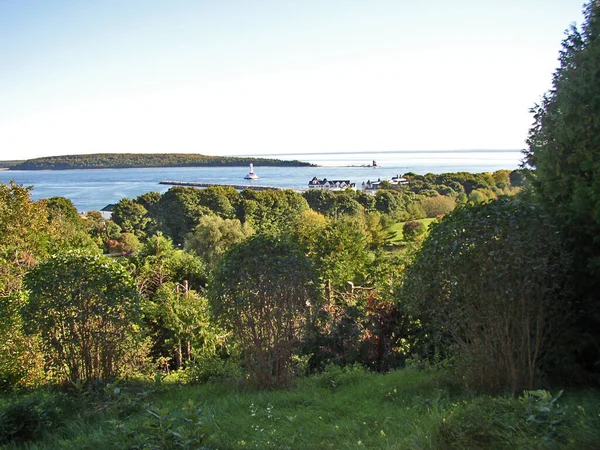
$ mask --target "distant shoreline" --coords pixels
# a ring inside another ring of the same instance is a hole
[[[165,153],[160,154],[134,153],[101,153],[97,154],[53,156],[31,159],[12,165],[8,164],[8,170],[21,170],[25,171],[46,170],[79,170],[102,169],[132,169],[157,168],[206,167],[243,167],[252,164],[265,167],[271,166],[282,167],[312,167],[311,163],[295,160],[286,160],[256,157],[244,157],[212,156],[197,154]]]
[[[42,171],[50,171],[57,172],[62,171],[85,170],[120,170],[143,169],[156,169],[179,168],[204,168],[227,167],[237,168],[241,167],[248,168],[247,164],[218,165],[216,164],[207,164],[205,165],[172,165],[142,166],[112,167],[81,167],[59,168],[22,168],[16,167],[0,168],[0,171],[23,171],[27,172]],[[255,164],[255,167],[360,167],[358,166],[323,166],[315,164],[305,163],[296,165],[292,164]]]

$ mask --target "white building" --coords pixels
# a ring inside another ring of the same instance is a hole
[[[355,183],[351,183],[350,180],[327,180],[325,177],[323,180],[319,180],[316,176],[310,182],[309,180],[308,186],[309,190],[319,190],[338,191],[342,191],[349,188],[353,189],[357,188],[356,187]]]
[[[363,192],[371,194],[375,194],[376,192],[384,181],[392,185],[406,185],[409,183],[408,180],[398,175],[397,175],[388,180],[383,180],[379,179],[376,181],[372,182],[369,180],[365,183],[364,181],[362,184],[362,188]]]

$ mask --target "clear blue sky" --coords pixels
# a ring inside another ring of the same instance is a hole
[[[522,149],[532,120],[529,110],[550,86],[565,28],[582,22],[582,0],[292,0],[189,0],[0,0],[0,159],[20,159],[52,155],[103,152],[188,152],[222,155],[338,151],[438,150],[465,149]]]

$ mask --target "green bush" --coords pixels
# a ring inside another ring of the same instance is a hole
[[[41,390],[30,394],[18,397],[0,408],[0,446],[9,443],[20,443],[38,440],[46,433],[54,430],[62,425],[75,405],[68,400],[67,394],[53,393]]]
[[[549,356],[560,356],[561,334],[568,329],[565,312],[566,303],[559,294],[564,286],[566,272],[571,260],[564,251],[555,226],[537,207],[507,198],[457,210],[433,226],[414,262],[407,270],[401,299],[424,326],[423,344],[428,343],[440,355],[457,348],[456,359],[466,382],[490,390],[508,389],[515,392],[534,386]]]
[[[448,213],[452,211],[456,206],[456,201],[452,197],[441,195],[435,195],[421,200],[420,204],[427,218],[434,218]]]
[[[214,357],[208,357],[200,358],[193,363],[184,371],[184,379],[188,382],[202,384],[206,383],[230,381],[236,383],[243,380],[243,373],[240,362],[231,358],[223,359],[216,356]]]
[[[48,370],[54,372],[58,381],[109,379],[120,374],[130,373],[131,368],[137,366],[144,356],[139,354],[144,348],[140,339],[139,325],[141,309],[139,296],[128,268],[104,256],[78,251],[73,251],[51,257],[30,271],[25,278],[29,299],[22,309],[24,328],[28,334],[40,336]]]
[[[218,325],[231,332],[235,341],[239,346],[251,381],[258,386],[267,387],[286,384],[293,373],[291,365],[295,347],[300,342],[311,319],[309,305],[316,305],[318,298],[316,287],[317,278],[315,268],[301,247],[286,239],[262,235],[256,235],[230,248],[214,270],[209,289],[209,302],[212,316]]]
[[[404,239],[408,241],[412,241],[422,235],[427,231],[427,227],[421,222],[415,221],[409,221],[404,224],[403,229],[403,233]]]
[[[340,367],[339,365],[331,364],[327,365],[323,371],[323,372],[315,376],[321,386],[332,389],[336,389],[342,386],[347,386],[357,384],[365,381],[366,374],[369,373],[368,369],[357,363],[356,364]]]

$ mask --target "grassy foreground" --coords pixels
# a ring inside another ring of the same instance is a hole
[[[344,370],[334,368],[321,375],[300,380],[295,387],[277,391],[256,391],[223,383],[194,386],[166,384],[111,385],[67,393],[43,390],[0,398],[0,442],[7,448],[55,449],[142,448],[186,448],[335,449],[358,448],[374,449],[481,448],[600,448],[600,393],[594,390],[567,392],[555,402],[535,395],[493,397],[468,393],[446,382],[444,374],[407,369],[384,375],[371,374],[357,368]]]

